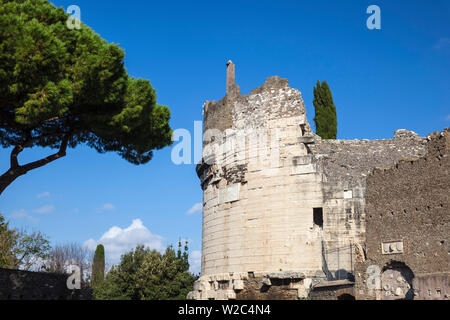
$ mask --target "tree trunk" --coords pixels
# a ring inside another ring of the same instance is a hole
[[[30,171],[43,166],[60,158],[65,156],[68,143],[69,139],[69,136],[65,136],[62,141],[60,148],[58,152],[54,154],[40,160],[24,165],[19,165],[18,160],[18,156],[24,149],[29,143],[27,142],[22,145],[18,145],[12,150],[10,160],[11,164],[11,168],[2,175],[0,177],[0,197],[5,189],[13,182],[19,177],[26,174]]]
[[[25,173],[20,174],[20,173],[12,169],[9,169],[7,172],[0,176],[0,196],[6,188],[14,181],[20,176],[24,174]]]

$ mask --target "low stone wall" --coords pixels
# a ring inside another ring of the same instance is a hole
[[[311,275],[301,272],[251,273],[232,273],[220,274],[212,276],[203,276],[194,283],[194,291],[189,293],[187,299],[200,300],[292,300],[307,299],[312,284]]]
[[[0,300],[90,300],[92,295],[92,289],[88,288],[83,288],[80,290],[69,290],[67,287],[67,275],[48,273],[22,271],[18,270],[2,269],[0,267]]]

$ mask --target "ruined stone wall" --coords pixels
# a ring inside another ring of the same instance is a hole
[[[308,289],[311,285],[311,279],[308,279],[304,273],[298,272],[284,272],[258,273],[250,272],[248,273],[228,273],[202,276],[199,281],[194,282],[194,291],[190,292],[187,298],[197,300],[292,300],[305,299],[308,295],[309,291]]]
[[[17,270],[3,269],[0,268],[0,300],[90,300],[92,295],[92,290],[85,288],[81,290],[69,290],[67,287],[67,276],[59,274],[21,271]]]
[[[376,169],[367,177],[366,202],[366,250],[367,260],[359,262],[356,269],[356,294],[361,299],[380,299],[419,298],[448,299],[450,294],[448,284],[449,279],[450,253],[449,239],[450,229],[449,210],[450,198],[450,161],[449,157],[450,137],[448,128],[443,133],[431,135],[428,139],[428,153],[420,159],[401,160],[391,168]],[[368,289],[368,281],[373,285],[366,271],[369,266],[377,266],[381,271],[381,282],[376,289]],[[440,285],[436,285],[436,279],[440,279]],[[414,288],[414,278],[418,283]]]
[[[297,279],[293,280],[275,279],[270,280],[270,286],[263,283],[267,281],[263,278],[250,278],[244,281],[244,289],[237,292],[236,296],[236,300],[298,300],[298,288],[303,286],[303,280]]]
[[[232,109],[227,97],[225,97],[218,102],[212,101],[206,101],[203,107],[204,129],[204,133],[210,129],[216,129],[222,131],[231,128],[232,124]]]
[[[329,280],[340,280],[349,271],[353,270],[353,255],[351,250],[346,249],[349,244],[363,244],[365,240],[365,198],[366,178],[373,168],[379,167],[383,168],[392,166],[402,158],[414,159],[424,155],[427,149],[426,144],[426,139],[421,137],[410,131],[404,130],[397,130],[394,135],[394,139],[382,140],[323,140],[317,137],[310,147],[319,170],[323,175],[322,192],[324,219],[324,250],[327,254],[325,258],[327,265],[323,267],[328,270],[327,275]]]

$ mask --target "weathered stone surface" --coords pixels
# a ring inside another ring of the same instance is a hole
[[[357,263],[356,268],[356,292],[359,299],[398,299],[404,297],[407,293],[404,287],[397,283],[397,277],[393,277],[393,283],[386,283],[387,277],[378,290],[370,290],[367,285],[369,275],[365,272],[369,266],[377,266],[383,272],[393,270],[402,273],[402,277],[407,278],[408,284],[411,288],[407,298],[413,299],[414,284],[412,278],[421,273],[423,278],[428,274],[448,272],[450,263],[450,248],[449,244],[450,224],[449,216],[450,174],[450,162],[449,158],[450,142],[450,132],[448,128],[441,133],[435,134],[428,137],[428,154],[418,159],[401,160],[392,167],[374,170],[367,178],[366,201],[366,259]],[[428,290],[432,291],[432,297],[437,299],[435,295],[436,291],[440,290],[442,294],[440,300],[445,298],[444,290],[450,291],[446,281],[437,286],[431,287],[422,286],[422,292],[416,298],[426,298]],[[389,254],[384,254],[382,244],[399,243],[403,243],[403,250],[398,250]],[[411,135],[403,131],[397,134],[398,139]],[[402,294],[396,290],[399,286],[402,290]]]
[[[264,277],[262,280],[262,285],[265,286],[270,286],[272,285],[271,281],[269,277]]]
[[[298,300],[298,289],[292,287],[290,281],[275,280],[271,281],[271,285],[263,285],[263,278],[252,278],[245,281],[244,289],[236,293],[236,299],[241,300]]]
[[[233,289],[237,291],[245,289],[244,288],[244,281],[242,280],[233,280]]]
[[[238,201],[239,199],[239,194],[240,184],[233,184],[233,185],[222,188],[219,191],[219,198],[218,200],[220,204],[230,203],[231,202]]]
[[[409,158],[414,159],[425,155],[427,151],[426,142],[426,138],[419,137],[411,131],[403,130],[400,135],[398,130],[393,140],[321,140],[311,147],[311,148],[329,181],[336,181],[344,179],[350,185],[365,185],[365,177],[376,167],[384,168],[390,167],[403,158]]]
[[[305,279],[306,277],[305,273],[301,272],[270,272],[272,273],[267,273],[265,276],[270,279]]]
[[[353,283],[347,280],[339,280],[337,281],[323,281],[313,286],[308,295],[308,299],[313,300],[355,300],[355,295],[354,290]]]
[[[413,286],[415,295],[415,299],[424,300],[450,300],[450,272],[444,272],[441,273],[416,274],[413,280]]]
[[[230,59],[227,63],[227,82],[226,80],[227,88],[227,94],[231,93],[231,91],[232,89],[235,84],[235,66],[234,64]]]
[[[315,143],[315,137],[311,136],[303,136],[305,137],[300,137],[298,138],[298,142],[306,144],[311,144]]]

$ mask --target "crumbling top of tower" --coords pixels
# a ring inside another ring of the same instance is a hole
[[[277,76],[269,77],[264,84],[253,90],[248,95],[241,95],[240,88],[235,82],[235,65],[230,59],[227,63],[227,94],[219,101],[206,101],[203,107],[204,127],[205,132],[209,129],[215,129],[221,131],[228,129],[251,128],[265,126],[268,122],[272,120],[295,116],[303,117],[302,124],[304,133],[308,134],[312,132],[306,118],[306,111],[300,91],[289,87],[288,80]]]

